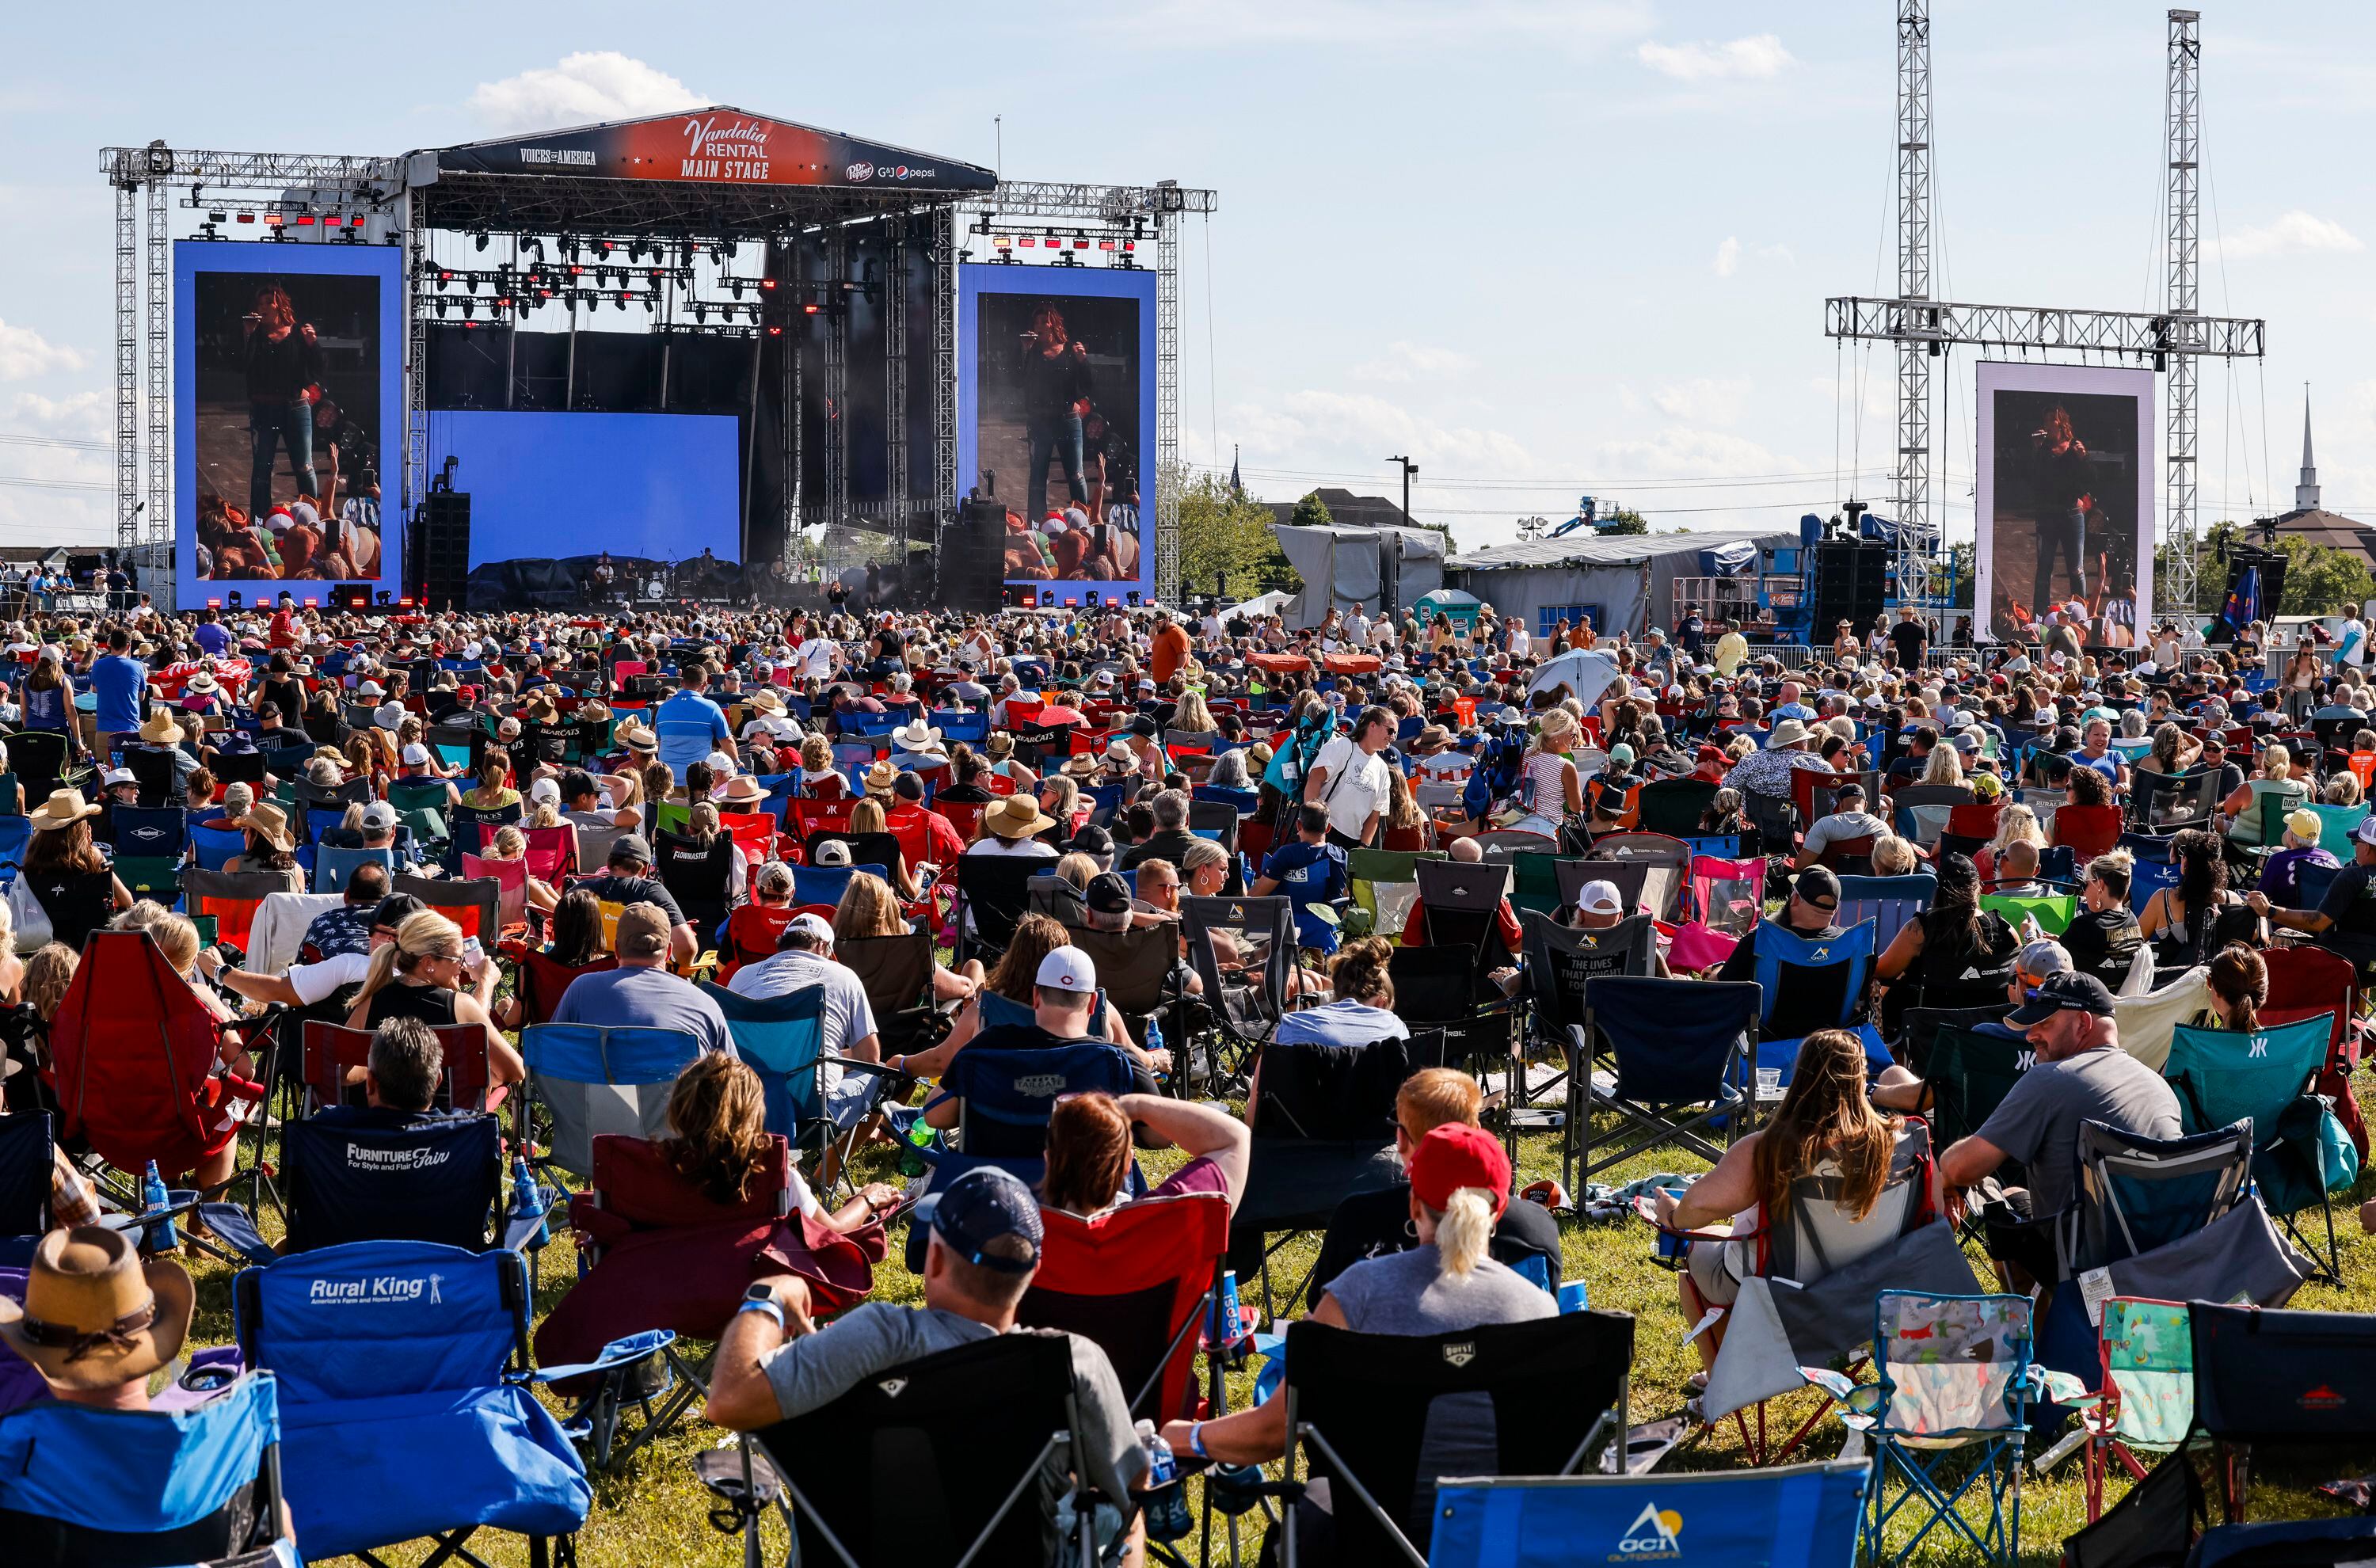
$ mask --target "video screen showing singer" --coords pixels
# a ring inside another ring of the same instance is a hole
[[[982,356],[979,463],[995,474],[1022,474],[1020,505],[1008,500],[1004,574],[1009,580],[1129,581],[1140,569],[1138,437],[1140,427],[1139,301],[1116,298],[985,294],[980,298]]]

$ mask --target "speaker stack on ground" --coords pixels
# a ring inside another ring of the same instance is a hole
[[[434,609],[458,608],[466,604],[469,557],[471,497],[469,493],[432,490],[416,511],[412,539],[406,564],[406,581],[420,585],[424,605]]]
[[[1826,540],[1812,546],[1807,600],[1812,608],[1809,636],[1812,643],[1827,644],[1838,621],[1847,620],[1859,635],[1869,631],[1873,621],[1883,612],[1891,550],[1883,543],[1861,540]]]
[[[955,525],[943,530],[935,561],[936,579],[930,590],[933,604],[960,613],[991,613],[998,608],[1004,573],[1005,505],[994,499],[971,501],[960,505]]]

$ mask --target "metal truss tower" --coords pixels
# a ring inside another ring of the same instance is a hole
[[[885,268],[885,495],[895,559],[904,565],[912,532],[909,507],[911,483],[909,425],[909,393],[908,321],[909,241],[907,220],[901,218],[891,220]]]
[[[160,565],[168,558],[173,538],[171,338],[170,333],[171,273],[165,181],[153,166],[148,186],[145,244],[148,487],[146,523],[127,540],[119,527],[118,548],[150,545],[143,564]],[[164,149],[152,148],[152,160]],[[164,156],[169,170],[171,154]]]
[[[2199,313],[2199,13],[2169,10],[2167,106],[2168,266],[2164,310],[2153,313],[1946,303],[1931,298],[1931,106],[1927,0],[1900,0],[1898,10],[1898,294],[1892,298],[1835,297],[1826,301],[1825,335],[1837,339],[1893,342],[1899,355],[1898,461],[1895,499],[1907,524],[1897,546],[1898,593],[1910,600],[1909,582],[1927,591],[1937,535],[1920,528],[1931,519],[1929,469],[1931,438],[1929,362],[1954,347],[2104,355],[2146,362],[2166,374],[2165,481],[2158,609],[2165,613],[2192,612],[2197,581],[2197,358],[2261,358],[2266,326],[2260,318],[2207,317]],[[1988,607],[1978,607],[1975,619],[1985,625]]]
[[[933,502],[935,528],[944,528],[953,519],[960,489],[957,468],[957,265],[959,252],[956,209],[944,207],[933,214],[930,246],[933,313]]]
[[[115,316],[114,395],[116,454],[115,521],[117,547],[127,548],[137,542],[141,505],[139,479],[143,443],[140,415],[140,179],[137,172],[122,161],[139,155],[126,150],[110,174],[114,189],[114,313]]]
[[[1914,306],[1931,298],[1931,142],[1932,111],[1928,0],[1900,0],[1897,19],[1897,93],[1898,300]],[[1934,343],[1915,339],[1898,341],[1897,458],[1894,497],[1899,522],[1895,579],[1901,600],[1927,600],[1930,586],[1929,559],[1936,537],[1930,509],[1930,359],[1942,350]]]
[[[2168,14],[2168,80],[2166,96],[2168,268],[2165,305],[2173,337],[2191,343],[2198,340],[2204,324],[2198,313],[2200,81],[2199,13],[2173,8]],[[2157,576],[2162,611],[2190,615],[2196,608],[2198,554],[2197,491],[2197,369],[2194,351],[2178,353],[2168,360],[2166,393],[2164,535],[2167,547]]]
[[[849,521],[849,493],[848,465],[849,325],[847,308],[838,300],[828,311],[825,344],[823,389],[825,410],[823,487],[830,523],[845,527]],[[847,231],[836,226],[827,238],[826,277],[837,284],[849,276],[849,247]]]

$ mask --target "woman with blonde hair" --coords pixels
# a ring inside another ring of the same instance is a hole
[[[1182,693],[1169,729],[1187,733],[1214,733],[1218,730],[1203,692],[1192,689]]]
[[[1973,857],[1983,888],[1996,877],[1997,863],[2005,848],[2015,841],[2025,841],[2034,844],[2041,853],[2049,847],[2049,839],[2033,808],[2020,803],[2011,803],[2001,808],[1995,835]]]
[[[1510,830],[1530,832],[1556,839],[1565,820],[1583,810],[1581,778],[1569,754],[1582,743],[1582,728],[1575,715],[1563,706],[1545,710],[1540,716],[1538,731],[1520,763],[1520,798],[1527,814],[1509,825]]]
[[[1966,781],[1958,749],[1942,739],[1930,752],[1925,769],[1919,782],[1926,786],[1963,786]]]
[[[497,829],[491,846],[483,852],[482,859],[502,862],[523,861],[527,859],[528,840],[520,826],[507,824]],[[525,895],[529,907],[549,912],[557,907],[560,897],[559,890],[531,874],[526,878]]]
[[[851,875],[832,921],[838,948],[850,940],[911,934],[912,930],[888,884],[870,873],[859,872]],[[934,999],[943,1002],[962,1000],[974,995],[978,982],[935,963],[933,979]]]
[[[1357,1262],[1331,1280],[1310,1321],[1367,1334],[1421,1336],[1552,1317],[1558,1310],[1550,1295],[1488,1254],[1495,1223],[1511,1202],[1511,1166],[1497,1139],[1479,1127],[1447,1123],[1420,1137],[1409,1157],[1408,1223],[1418,1241],[1413,1248]],[[1206,1421],[1171,1420],[1163,1432],[1176,1451],[1229,1464],[1259,1464],[1281,1456],[1288,1438],[1287,1399],[1276,1392],[1271,1398],[1247,1410]],[[1493,1467],[1500,1460],[1484,1427],[1460,1420],[1440,1424],[1432,1439],[1427,1476],[1470,1474],[1463,1466]],[[1422,1475],[1401,1526],[1409,1530],[1428,1520],[1434,1508],[1433,1482]],[[1301,1532],[1317,1530],[1321,1521],[1300,1508],[1290,1526]]]
[[[350,1028],[373,1029],[388,1017],[413,1017],[433,1028],[475,1024],[484,1029],[492,1084],[517,1083],[525,1074],[522,1059],[493,1025],[488,1009],[495,989],[496,968],[490,955],[479,954],[473,969],[458,924],[434,910],[421,910],[407,917],[397,928],[394,940],[373,950],[363,983],[346,1019]]]
[[[805,799],[836,800],[846,798],[850,792],[849,780],[834,766],[831,743],[822,732],[811,731],[801,742],[799,766],[792,770],[795,792]]]
[[[848,830],[851,835],[889,833],[885,809],[879,799],[870,796],[858,801],[851,809]],[[899,897],[912,903],[921,896],[912,871],[906,863],[904,853],[894,869]]]

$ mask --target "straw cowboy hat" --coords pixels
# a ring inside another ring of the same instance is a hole
[[[774,717],[783,717],[787,711],[786,706],[780,696],[771,689],[763,687],[747,697],[748,705],[755,711]]]
[[[1811,737],[1804,724],[1796,719],[1784,719],[1775,723],[1767,742],[1767,750],[1778,750],[1805,743]]]
[[[1019,794],[1004,798],[980,818],[984,830],[1002,839],[1028,839],[1056,826],[1055,820],[1044,814],[1031,795]]]
[[[86,802],[78,790],[71,789],[60,789],[52,793],[43,805],[29,814],[31,828],[35,831],[64,828],[99,814],[99,806]]]
[[[631,719],[616,731],[616,738],[631,750],[642,752],[655,752],[657,748],[657,737],[651,730],[638,721]]]
[[[191,676],[184,683],[184,692],[199,695],[209,695],[220,689],[219,683],[211,673],[202,669]]]
[[[160,708],[141,727],[139,733],[142,741],[150,744],[177,745],[184,737],[185,732],[176,721],[170,711]]]
[[[921,719],[915,719],[906,725],[892,731],[891,739],[900,749],[920,753],[942,750],[943,731],[929,725]]]
[[[1080,754],[1068,758],[1062,770],[1065,774],[1083,778],[1093,777],[1099,769],[1099,759],[1090,754]]]
[[[293,849],[288,832],[288,820],[284,813],[276,805],[267,802],[255,805],[237,826],[255,834],[279,851],[288,852]]]
[[[876,762],[864,776],[864,786],[869,793],[889,793],[893,789],[900,770],[895,767],[886,759]]]
[[[127,1383],[172,1363],[184,1344],[193,1317],[196,1292],[188,1274],[173,1260],[139,1261],[133,1241],[125,1233],[95,1227],[52,1230],[36,1244],[23,1305],[0,1297],[0,1338],[55,1386],[95,1390]]]
[[[607,722],[612,719],[612,710],[605,705],[597,700],[588,699],[580,702],[575,709],[572,716],[578,722]]]
[[[759,803],[766,800],[766,790],[751,775],[738,774],[728,780],[722,789],[717,791],[713,798],[719,803]]]
[[[1015,740],[1012,734],[1005,731],[996,731],[988,736],[986,743],[988,754],[993,760],[1002,760],[1011,755],[1015,748]]]

